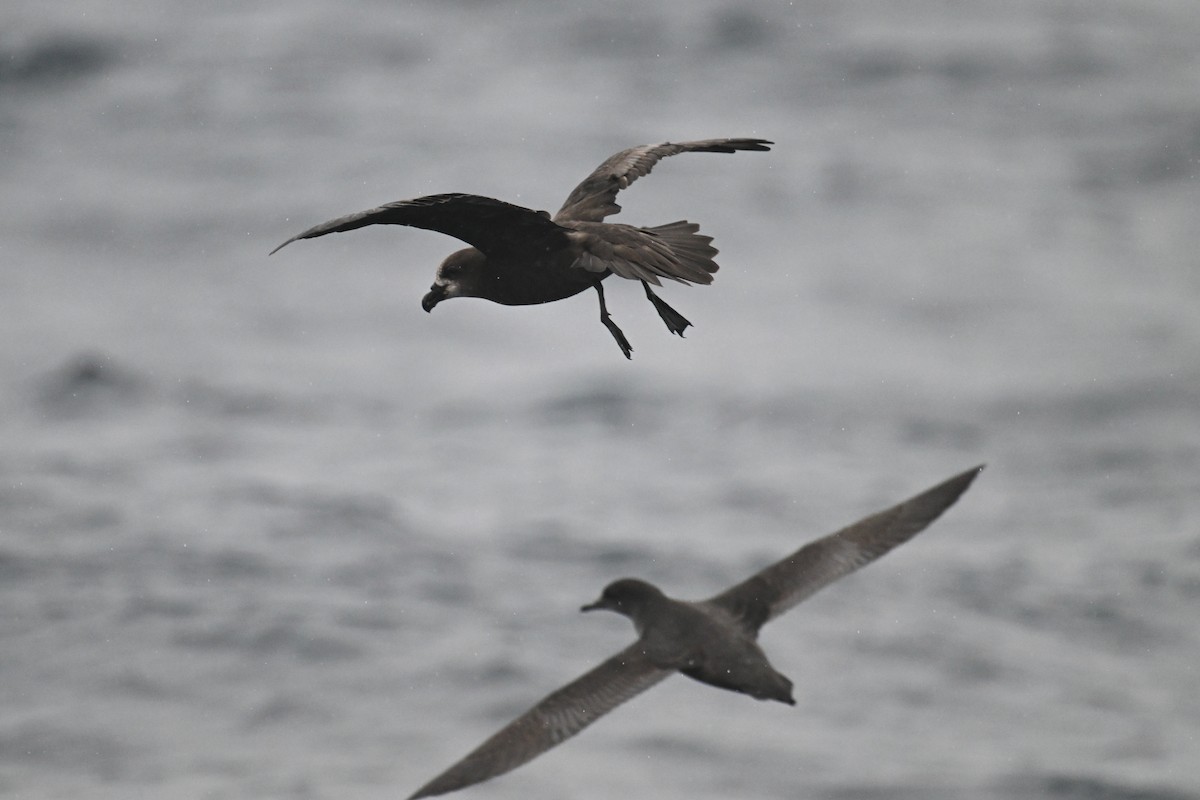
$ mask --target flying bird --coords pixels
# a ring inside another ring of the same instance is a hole
[[[681,336],[691,323],[650,289],[664,277],[685,284],[710,284],[718,267],[710,237],[698,233],[699,226],[684,220],[648,228],[602,221],[621,210],[615,199],[618,192],[649,172],[660,159],[686,152],[768,151],[772,142],[763,139],[735,138],[635,146],[612,155],[573,190],[555,216],[483,196],[457,193],[439,194],[394,202],[322,223],[283,242],[271,254],[292,242],[377,224],[405,225],[445,233],[472,245],[447,256],[438,268],[433,285],[421,302],[428,313],[441,301],[456,297],[477,297],[505,305],[527,305],[558,301],[594,287],[599,297],[600,319],[629,359],[633,347],[609,315],[601,282],[611,274],[641,282],[647,297],[671,332]]]
[[[674,600],[646,581],[628,578],[609,583],[597,601],[582,607],[583,612],[604,608],[630,617],[639,636],[635,642],[574,681],[553,692],[410,796],[409,800],[448,793],[507,773],[574,735],[614,708],[677,672],[716,687],[740,692],[761,700],[776,700],[793,706],[792,682],[774,668],[756,641],[761,627],[830,583],[871,562],[924,529],[957,500],[983,468],[981,464],[907,500],[806,545],[785,558],[705,601]]]

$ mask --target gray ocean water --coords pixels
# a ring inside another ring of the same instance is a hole
[[[984,460],[990,466],[968,494],[925,534],[765,628],[762,641],[776,666],[798,683],[795,709],[673,678],[543,757],[462,797],[1183,800],[1200,796],[1200,4],[1179,1],[1011,2],[455,2],[8,2],[0,18],[0,796],[19,798],[389,798],[406,796],[518,712],[632,640],[626,619],[576,613],[614,577],[643,576],[679,597],[705,597],[812,539]],[[696,324],[684,340],[669,335],[635,284],[608,281],[608,304],[636,350],[627,363],[598,321],[594,295],[517,310],[460,299],[424,315],[418,302],[454,241],[431,232],[381,227],[268,250],[308,225],[383,202],[441,191],[469,191],[550,210],[606,155],[636,143],[722,136],[769,137],[774,152],[677,156],[621,196],[623,222],[651,225],[688,217],[716,239],[722,268],[711,288],[665,287],[662,296]]]

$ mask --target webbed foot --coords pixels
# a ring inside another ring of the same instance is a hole
[[[652,291],[649,284],[643,279],[642,283],[645,289],[647,298],[654,306],[656,310],[671,332],[682,338],[685,331],[692,323],[671,307]]]

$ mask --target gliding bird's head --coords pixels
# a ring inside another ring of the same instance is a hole
[[[648,605],[664,597],[661,591],[650,583],[636,579],[626,578],[611,583],[606,587],[598,600],[581,608],[582,612],[603,609],[613,611],[634,619]]]
[[[446,257],[438,268],[434,283],[422,300],[422,307],[427,312],[443,300],[455,297],[481,296],[482,273],[487,260],[482,252],[475,248],[466,248],[455,252]]]

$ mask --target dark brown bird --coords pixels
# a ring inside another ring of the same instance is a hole
[[[291,242],[378,224],[396,224],[440,231],[472,245],[449,255],[439,267],[431,290],[423,297],[422,306],[428,312],[441,301],[455,297],[478,297],[505,305],[527,305],[558,301],[593,287],[598,292],[601,320],[628,359],[633,347],[608,313],[601,282],[611,274],[641,282],[647,296],[671,332],[681,336],[690,323],[649,288],[665,277],[686,284],[710,284],[718,267],[711,237],[698,234],[698,225],[684,220],[648,228],[602,222],[604,218],[621,210],[615,199],[618,192],[649,172],[660,159],[684,152],[768,151],[772,141],[740,137],[631,147],[610,157],[573,190],[555,216],[478,195],[450,193],[399,201],[322,223],[283,242],[272,254]]]
[[[714,686],[747,694],[754,698],[794,704],[791,681],[774,669],[756,641],[760,628],[828,584],[868,564],[924,529],[959,498],[983,467],[979,465],[901,503],[815,541],[710,599],[692,602],[669,598],[653,585],[637,579],[624,578],[607,586],[599,599],[581,610],[609,609],[630,617],[637,631],[637,641],[576,680],[555,691],[412,795],[409,800],[448,793],[492,778],[516,768],[577,733],[609,711],[676,672]]]

